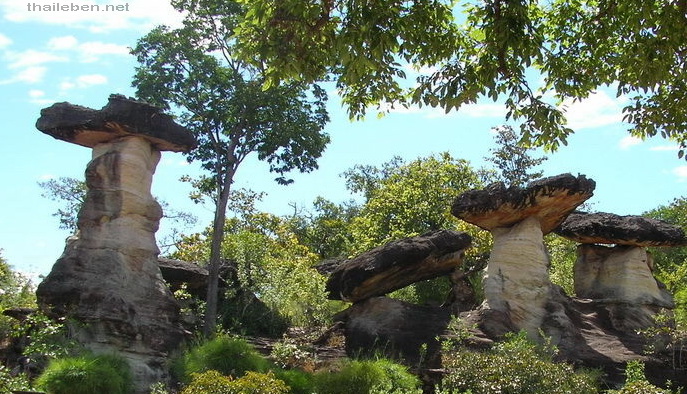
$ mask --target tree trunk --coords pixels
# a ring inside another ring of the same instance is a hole
[[[218,297],[218,287],[219,271],[221,260],[221,246],[224,235],[225,226],[226,210],[235,171],[230,165],[223,181],[216,205],[211,242],[210,259],[208,266],[208,290],[206,300],[206,307],[203,331],[204,335],[207,339],[215,335],[217,323]]]

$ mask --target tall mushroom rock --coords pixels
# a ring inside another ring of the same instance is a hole
[[[555,230],[557,234],[580,243],[577,249],[577,259],[574,270],[575,291],[578,297],[590,299],[607,307],[614,329],[627,332],[646,328],[654,324],[652,318],[660,308],[675,308],[672,297],[652,275],[653,261],[646,248],[651,246],[666,247],[683,246],[687,245],[687,239],[682,229],[658,220],[637,216],[623,216],[607,213],[592,213],[574,212]],[[599,244],[615,245],[605,246]]]
[[[536,335],[546,315],[545,307],[551,296],[552,285],[548,273],[548,256],[543,243],[543,236],[554,229],[578,206],[593,195],[596,182],[581,175],[577,177],[567,174],[536,180],[525,188],[513,187],[507,188],[501,183],[492,184],[482,190],[472,190],[458,196],[452,206],[452,215],[491,232],[495,239],[487,267],[487,273],[484,281],[485,307],[505,313],[517,329],[524,329],[532,335]]]
[[[86,169],[87,194],[78,216],[78,234],[68,240],[65,250],[36,291],[39,305],[52,315],[65,316],[79,323],[73,327],[77,340],[96,353],[116,352],[124,356],[132,367],[136,392],[145,392],[151,383],[166,379],[165,357],[182,341],[184,333],[179,323],[179,308],[173,296],[164,283],[157,262],[158,248],[154,237],[163,211],[150,192],[153,175],[162,151],[189,151],[197,145],[193,135],[154,106],[111,94],[108,104],[100,110],[64,103],[57,103],[42,110],[36,126],[41,131],[57,139],[92,148],[92,159]]]

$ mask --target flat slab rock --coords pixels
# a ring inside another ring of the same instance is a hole
[[[342,300],[356,302],[369,298],[383,295],[416,282],[449,274],[462,263],[463,250],[471,245],[471,237],[466,233],[449,230],[440,230],[418,236],[391,242],[383,246],[375,248],[337,266],[328,279],[326,286],[330,299]]]
[[[197,141],[190,131],[177,123],[159,108],[147,103],[127,98],[121,95],[111,95],[106,106],[99,110],[89,108],[65,102],[57,103],[41,110],[41,115],[36,124],[37,129],[57,139],[92,148],[100,143],[107,142],[129,135],[138,135],[148,139],[157,150],[164,151],[186,152],[191,150],[197,146]]]
[[[559,235],[583,244],[609,244],[626,245],[642,247],[659,246],[687,246],[687,238],[683,230],[679,227],[672,225],[660,220],[638,216],[622,216],[610,213],[595,213],[573,212],[566,219],[554,232]]]
[[[453,203],[451,212],[455,216],[465,221],[490,231],[495,228],[504,227],[509,227],[531,216],[535,216],[539,219],[543,233],[547,234],[560,225],[569,213],[593,195],[596,183],[582,175],[576,177],[570,174],[563,174],[556,176],[545,178],[532,182],[525,188],[515,187],[506,188],[503,183],[492,184],[481,190],[472,190],[459,195]]]

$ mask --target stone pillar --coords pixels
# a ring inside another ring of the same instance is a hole
[[[37,290],[38,304],[50,315],[67,318],[75,338],[80,344],[96,353],[115,353],[125,358],[131,367],[135,393],[146,393],[152,383],[168,380],[167,362],[171,351],[177,347],[185,335],[180,323],[179,307],[163,280],[157,261],[159,250],[154,237],[163,211],[151,194],[152,178],[161,155],[160,150],[189,150],[195,141],[168,117],[149,105],[112,95],[108,106],[98,111],[61,102],[43,110],[38,123],[39,129],[57,138],[92,148],[92,159],[86,169],[87,194],[78,216],[78,234],[70,238],[64,252]]]

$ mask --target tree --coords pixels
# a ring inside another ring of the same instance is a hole
[[[556,0],[547,2],[493,0],[460,2],[445,0],[372,2],[364,0],[241,0],[248,13],[235,32],[243,44],[238,48],[241,58],[263,66],[268,86],[287,80],[313,81],[325,78],[334,79],[351,117],[362,117],[370,106],[383,103],[439,106],[449,111],[484,98],[503,101],[508,110],[506,118],[520,120],[523,141],[556,150],[573,131],[566,124],[562,103],[586,98],[600,87],[611,87],[630,101],[622,111],[633,135],[644,138],[659,134],[679,143],[681,158],[687,147],[687,113],[683,110],[687,103],[687,2],[683,0],[665,1]],[[408,83],[403,63],[435,71],[418,77],[416,84]]]
[[[0,311],[10,308],[27,307],[35,307],[35,299],[34,288],[30,280],[21,274],[13,270],[2,255],[2,249],[0,249]],[[14,319],[0,313],[0,340],[6,340],[15,323]]]
[[[175,110],[181,122],[195,134],[200,146],[188,155],[189,161],[199,161],[210,175],[201,177],[199,184],[203,193],[212,196],[215,207],[209,265],[210,282],[208,288],[206,319],[204,329],[206,335],[213,335],[216,325],[217,285],[226,212],[232,183],[240,165],[250,153],[256,153],[259,159],[268,162],[270,171],[278,173],[277,182],[284,184],[291,182],[283,175],[294,168],[304,172],[317,168],[316,161],[329,141],[329,137],[321,131],[329,119],[325,108],[326,94],[319,86],[294,83],[263,89],[264,80],[258,77],[257,69],[232,56],[238,43],[233,37],[234,30],[244,15],[242,6],[232,1],[200,0],[178,0],[173,3],[176,8],[187,13],[180,29],[171,30],[166,27],[158,27],[139,40],[132,52],[139,62],[133,82],[139,97],[167,109]]]
[[[499,179],[509,186],[524,186],[530,181],[540,178],[544,173],[541,171],[529,173],[531,169],[539,165],[547,159],[546,157],[534,158],[529,155],[529,148],[522,145],[518,136],[511,126],[500,126],[492,129],[495,133],[495,141],[499,147],[495,149],[489,149],[492,155],[484,159],[492,162],[499,171]]]
[[[59,228],[75,232],[77,229],[77,216],[86,196],[87,188],[85,181],[69,177],[62,177],[39,182],[38,183],[43,190],[42,197],[64,204],[64,207],[58,209],[53,215],[59,219]]]
[[[488,251],[490,247],[491,239],[489,234],[452,216],[450,211],[453,200],[460,194],[470,189],[480,188],[482,184],[479,172],[474,170],[467,161],[453,158],[448,152],[439,155],[420,158],[407,163],[395,158],[379,167],[369,166],[355,166],[344,174],[349,188],[366,196],[359,213],[351,222],[350,229],[353,238],[349,254],[353,255],[361,253],[394,240],[419,235],[432,230],[449,229],[467,232],[473,237],[473,245],[468,251],[467,265],[475,263],[479,255]],[[409,301],[418,303],[444,301],[448,291],[448,280],[442,279],[409,286],[396,294]]]

